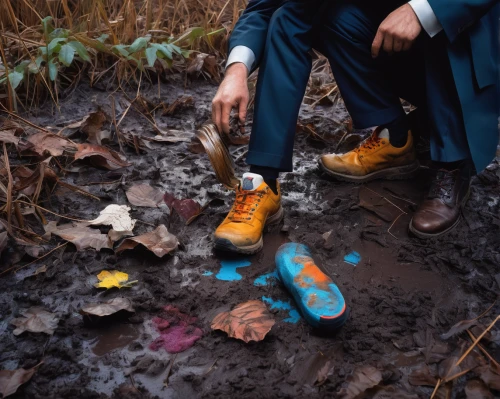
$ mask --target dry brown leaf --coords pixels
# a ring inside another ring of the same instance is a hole
[[[481,380],[473,379],[467,382],[465,389],[466,399],[493,399],[494,397],[486,385]]]
[[[347,378],[347,386],[340,390],[339,394],[342,399],[355,399],[359,395],[372,388],[378,385],[382,380],[382,375],[381,371],[376,368],[372,366],[363,366],[354,370],[352,375]]]
[[[80,310],[80,313],[85,316],[95,316],[102,317],[109,316],[121,311],[126,311],[132,313],[136,312],[133,308],[132,303],[129,298],[115,298],[111,300],[103,303],[97,304],[88,305],[84,307]]]
[[[130,236],[135,225],[136,221],[130,217],[130,206],[113,204],[108,206],[103,210],[100,213],[99,217],[89,222],[90,225],[110,225],[115,232],[123,232],[127,234],[130,233]]]
[[[94,166],[104,168],[110,170],[114,170],[129,166],[131,165],[116,152],[105,147],[95,144],[77,144],[77,151],[75,155],[75,160],[90,158],[90,161]]]
[[[15,393],[19,387],[29,381],[32,377],[36,371],[38,366],[36,366],[30,369],[23,369],[23,368],[15,370],[0,370],[0,394],[3,399]]]
[[[138,236],[125,239],[116,249],[115,252],[119,253],[125,250],[134,249],[137,245],[141,244],[160,258],[178,248],[179,243],[175,235],[171,234],[164,225],[159,225],[154,231]]]
[[[51,133],[40,132],[32,135],[27,138],[28,145],[20,146],[20,149],[24,152],[34,153],[40,156],[46,156],[50,155],[55,156],[61,156],[66,152],[71,153],[75,152],[77,148],[69,140]]]
[[[24,317],[13,319],[10,323],[17,327],[13,332],[15,335],[19,335],[25,331],[37,333],[41,332],[52,335],[57,327],[59,320],[56,315],[38,307],[31,307],[20,314]]]
[[[238,305],[231,311],[218,314],[213,320],[211,326],[212,330],[221,330],[227,333],[229,337],[236,338],[248,343],[250,341],[262,341],[275,323],[273,317],[263,302],[259,300],[251,300]]]
[[[475,370],[479,375],[480,377],[490,389],[500,390],[500,368],[493,364],[477,367]]]
[[[97,229],[92,229],[85,224],[77,223],[72,224],[72,223],[57,226],[57,222],[53,221],[44,226],[46,232],[57,235],[63,239],[70,242],[75,245],[76,249],[79,251],[89,248],[93,248],[99,251],[104,248],[112,249],[112,245],[107,235],[103,234]]]
[[[89,142],[95,144],[101,144],[103,139],[109,139],[110,135],[111,135],[110,131],[102,130],[102,127],[107,118],[105,113],[101,111],[97,111],[89,114],[79,121],[71,124],[61,130],[71,129],[75,131],[80,131],[83,133],[87,134]]]
[[[431,372],[427,365],[423,364],[419,368],[412,370],[408,377],[408,381],[411,385],[416,386],[430,386],[434,387],[437,383],[437,379]]]
[[[180,200],[175,198],[171,193],[165,193],[163,197],[164,201],[171,210],[175,210],[186,222],[188,224],[202,213],[205,207],[203,207],[197,202],[191,199],[184,199]]]
[[[9,143],[13,144],[17,146],[19,144],[20,138],[16,137],[15,132],[15,130],[1,130],[0,133],[0,142]]]
[[[139,184],[131,187],[126,193],[127,198],[130,203],[136,206],[147,207],[157,207],[163,200],[163,193],[159,189],[146,184]]]

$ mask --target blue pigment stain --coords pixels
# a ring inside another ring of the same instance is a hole
[[[256,286],[263,286],[270,285],[274,286],[276,284],[276,280],[279,280],[279,278],[277,270],[274,270],[274,271],[260,276],[255,279],[254,284]]]
[[[262,299],[264,302],[270,305],[271,309],[276,309],[281,310],[288,311],[288,316],[290,316],[282,321],[295,324],[299,321],[301,317],[296,309],[291,305],[290,301],[285,302],[279,300],[275,300],[269,297],[263,296]]]
[[[205,271],[201,274],[204,276],[209,276],[213,275],[213,272],[211,271]]]
[[[239,260],[230,260],[221,261],[221,268],[219,272],[216,276],[217,279],[225,281],[234,281],[241,280],[242,276],[238,273],[236,271],[237,268],[246,267],[252,264],[246,259],[241,259]]]
[[[361,256],[358,252],[354,251],[344,257],[344,261],[355,266],[359,263],[361,259]]]

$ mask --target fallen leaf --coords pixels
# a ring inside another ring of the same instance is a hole
[[[60,156],[67,152],[71,153],[75,152],[77,148],[69,140],[51,133],[40,132],[32,135],[27,138],[27,145],[20,146],[21,151],[34,153],[40,156],[45,156],[49,155],[56,156]]]
[[[491,306],[478,316],[475,318],[468,320],[463,320],[457,323],[453,326],[451,328],[447,333],[441,335],[442,340],[443,339],[447,339],[454,335],[456,335],[468,329],[477,324],[478,324],[478,320],[488,313],[493,307],[496,304],[496,300]]]
[[[147,207],[157,207],[162,201],[163,197],[163,193],[159,189],[146,184],[139,184],[131,187],[126,193],[127,198],[130,203],[136,206]]]
[[[111,225],[113,229],[117,232],[131,232],[135,225],[136,220],[132,219],[129,214],[130,206],[113,204],[108,206],[103,210],[100,213],[99,217],[89,222],[90,225]]]
[[[97,229],[90,228],[86,224],[78,223],[70,224],[72,223],[57,226],[57,222],[52,221],[43,227],[47,233],[55,234],[65,240],[70,242],[75,245],[76,249],[79,251],[89,248],[93,248],[99,251],[104,248],[112,249],[112,245],[107,235],[103,234]]]
[[[359,395],[372,388],[378,385],[382,380],[382,375],[381,371],[376,368],[372,366],[362,366],[362,367],[355,369],[352,375],[347,378],[347,386],[340,390],[339,394],[342,399],[355,399]]]
[[[94,285],[97,288],[104,288],[109,289],[114,287],[118,288],[122,288],[124,287],[129,288],[133,284],[137,282],[137,280],[132,281],[128,282],[128,274],[115,270],[110,271],[104,270],[97,275],[99,282]]]
[[[35,270],[35,272],[29,277],[33,277],[43,273],[46,273],[47,271],[47,267],[48,266],[44,265]]]
[[[32,377],[36,371],[38,366],[36,366],[30,369],[22,369],[24,368],[13,370],[0,370],[0,393],[2,398],[8,397],[16,392],[19,387],[29,381]]]
[[[494,397],[486,385],[481,380],[473,379],[467,382],[465,389],[466,399],[493,399]]]
[[[259,300],[251,300],[238,305],[231,311],[218,314],[213,320],[211,326],[212,330],[221,330],[225,332],[231,337],[242,340],[247,343],[250,341],[262,341],[275,323],[275,321],[264,303]]]
[[[114,252],[119,253],[125,250],[132,249],[141,244],[158,257],[162,257],[174,250],[178,247],[179,243],[175,235],[171,234],[164,225],[159,225],[154,231],[137,236],[125,239]]]
[[[412,370],[408,377],[408,381],[411,385],[416,386],[430,386],[434,387],[437,383],[437,379],[430,370],[427,365],[423,364],[419,368]]]
[[[56,315],[38,307],[32,307],[20,313],[23,317],[15,318],[10,323],[17,327],[13,332],[16,336],[26,331],[31,332],[38,333],[42,332],[47,334],[52,335],[57,327],[59,320]]]
[[[129,166],[131,165],[116,152],[105,147],[95,144],[77,144],[77,151],[75,155],[75,160],[84,159],[90,157],[90,161],[94,166],[104,168],[110,170],[114,170]]]
[[[95,144],[101,144],[103,139],[109,139],[111,134],[110,131],[102,130],[102,127],[107,118],[105,113],[101,111],[97,111],[91,113],[83,118],[82,120],[73,123],[63,128],[61,131],[68,129],[75,131],[80,131],[88,136],[88,142]]]
[[[171,193],[165,193],[164,197],[164,201],[171,210],[175,210],[188,224],[197,217],[201,214],[205,207],[203,207],[197,202],[191,199],[184,199],[180,200],[175,198]]]
[[[491,389],[500,390],[500,370],[495,364],[491,364],[476,368],[475,370],[480,377],[482,381],[486,383],[487,386]]]
[[[326,382],[327,379],[331,374],[334,367],[335,361],[342,357],[342,348],[340,344],[335,347],[326,351],[320,352],[313,354],[307,355],[303,360],[299,360],[295,365],[291,373],[292,378],[293,378],[303,385],[308,385],[312,386],[317,385],[321,385]]]
[[[132,313],[136,312],[135,311],[132,306],[131,300],[127,298],[115,298],[111,300],[103,303],[97,304],[88,305],[84,307],[80,310],[80,313],[85,316],[95,316],[102,317],[109,316],[121,311],[126,311]]]
[[[1,131],[0,132],[0,142],[9,143],[13,144],[17,146],[19,144],[20,138],[16,137],[15,132],[15,130],[3,130]]]

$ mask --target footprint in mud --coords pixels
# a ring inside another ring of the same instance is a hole
[[[250,266],[251,262],[246,259],[241,259],[237,260],[225,260],[221,261],[221,267],[219,272],[216,276],[217,279],[224,281],[236,281],[242,279],[242,275],[237,272],[236,269]]]

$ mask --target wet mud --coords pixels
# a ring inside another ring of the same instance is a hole
[[[44,361],[30,382],[21,387],[12,398],[285,398],[290,397],[335,398],[357,366],[370,365],[382,370],[385,397],[368,390],[364,397],[429,398],[434,387],[410,385],[408,377],[414,370],[425,365],[435,366],[464,346],[467,336],[463,334],[443,340],[439,337],[459,321],[476,317],[498,298],[500,279],[500,170],[497,160],[473,181],[471,196],[458,229],[445,236],[427,241],[409,236],[407,226],[430,181],[433,170],[423,169],[416,178],[408,181],[375,181],[362,186],[332,181],[318,171],[315,160],[322,152],[351,149],[367,132],[351,134],[341,129],[347,114],[341,103],[331,107],[302,107],[300,123],[311,124],[327,141],[314,140],[304,132],[297,133],[293,171],[282,176],[284,222],[264,235],[264,250],[254,256],[240,257],[212,251],[212,234],[231,206],[232,196],[216,180],[206,155],[190,152],[189,143],[156,144],[139,155],[132,148],[124,149],[131,167],[110,172],[83,165],[64,177],[102,200],[97,201],[60,187],[48,200],[53,211],[76,218],[92,219],[108,204],[127,204],[125,190],[135,183],[150,184],[180,198],[193,198],[203,205],[214,199],[199,218],[188,226],[176,215],[170,216],[167,207],[150,208],[132,207],[132,216],[138,220],[135,233],[143,233],[162,223],[183,243],[179,250],[160,259],[140,247],[117,255],[110,250],[77,252],[73,246],[0,279],[0,369],[27,368]],[[281,244],[292,241],[309,245],[317,263],[335,281],[345,297],[350,314],[346,324],[337,334],[322,334],[308,326],[297,312],[293,300],[275,276],[274,254]],[[277,321],[263,342],[245,344],[209,327],[212,319],[219,313],[251,299],[264,299]],[[181,83],[161,84],[161,100],[169,104],[181,96],[193,96],[194,105],[168,116],[156,115],[158,123],[169,128],[193,132],[210,118],[210,102],[217,87],[209,83],[191,82],[184,89]],[[110,113],[110,93],[81,86],[60,103],[60,112],[48,103],[35,114],[26,115],[33,123],[59,128],[79,119],[100,107]],[[202,330],[203,336],[180,353],[169,353],[163,348],[150,346],[162,336],[157,327],[167,305],[194,319],[190,328]],[[122,296],[132,299],[136,314],[107,326],[88,327],[79,313],[81,306]],[[10,321],[24,309],[36,304],[58,314],[61,320],[53,336],[25,333],[15,338]],[[104,269],[118,269],[139,282],[131,287],[103,292],[93,287],[97,274]],[[120,129],[131,134],[155,135],[150,124],[131,108]],[[475,375],[470,373],[456,380],[448,397],[465,398],[465,383]],[[244,146],[232,148],[239,176],[245,171]],[[500,361],[500,348],[493,341],[485,345],[491,355]],[[158,103],[157,87],[143,89],[143,95]],[[30,277],[37,268],[46,264],[47,272]],[[119,94],[115,94],[116,104],[126,108]],[[494,305],[491,316],[500,313],[500,304]],[[481,325],[493,320],[487,315]]]

